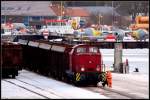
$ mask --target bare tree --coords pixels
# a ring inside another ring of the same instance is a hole
[[[116,8],[116,11],[122,15],[123,16],[130,16],[131,15],[134,20],[136,16],[142,13],[144,15],[148,15],[149,11],[149,1],[115,1],[114,4],[114,8]]]

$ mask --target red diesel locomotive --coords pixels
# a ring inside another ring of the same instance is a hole
[[[102,63],[101,54],[97,47],[89,45],[82,45],[84,44],[80,45],[73,46],[70,52],[68,52],[69,54],[69,70],[66,71],[68,76],[72,76],[72,80],[73,78],[75,82],[79,82],[80,81],[84,82],[88,83],[86,82],[91,82],[95,84],[97,84],[100,80],[100,76],[99,76],[102,71]]]
[[[60,80],[65,80],[73,82],[75,84],[83,83],[87,84],[89,83],[94,85],[98,85],[96,84],[101,81],[105,82],[102,78],[103,71],[102,64],[102,56],[100,50],[96,46],[88,44],[71,44],[60,42],[59,43],[42,40],[37,40],[33,41],[29,41],[27,45],[26,46],[26,50],[23,50],[24,53],[22,54],[29,55],[24,58],[24,61],[28,67],[28,69],[32,70],[39,73],[57,78]]]

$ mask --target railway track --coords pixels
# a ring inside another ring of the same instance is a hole
[[[3,81],[7,82],[14,85],[18,87],[26,90],[34,94],[38,95],[43,98],[46,99],[50,99],[57,98],[55,99],[65,98],[63,97],[58,95],[52,92],[46,90],[40,87],[29,83],[18,79],[12,80],[7,79],[3,79]]]
[[[128,91],[123,91],[112,89],[106,86],[104,87],[100,84],[98,84],[97,87],[93,86],[90,86],[90,85],[86,87],[86,86],[81,87],[83,86],[80,87],[80,88],[88,90],[96,93],[100,93],[100,94],[110,98],[111,99],[143,99],[147,99],[145,98],[147,97],[143,98],[144,97],[139,95],[141,94],[137,94],[132,91],[126,92]],[[134,83],[134,84],[139,86],[139,84]],[[74,87],[73,83],[67,83],[73,85]]]
[[[67,94],[68,96],[62,94],[57,92],[50,88],[48,88],[50,84],[49,83],[49,77],[45,77],[44,75],[44,78],[43,75],[37,74],[39,77],[37,78],[29,77],[33,75],[26,71],[22,72],[25,74],[21,74],[15,79],[3,79],[3,81],[10,83],[14,85],[32,93],[40,96],[41,97],[45,99],[62,98],[69,98],[73,97],[71,95]],[[89,86],[77,87],[79,88],[90,91],[91,92],[93,92],[97,94],[103,95],[111,99],[145,99],[140,96],[140,95],[133,93],[133,91],[126,92],[124,91],[112,89],[108,88],[107,86],[105,87],[100,86],[100,84],[98,84],[98,87]],[[40,81],[43,81],[41,80],[40,80],[43,76],[44,79],[46,83],[46,84]],[[69,84],[73,86],[75,85],[71,84]],[[66,84],[68,84],[67,82]]]
[[[66,83],[64,84],[62,81],[60,82],[56,80],[56,81],[48,77],[34,73],[28,71],[24,71],[20,73],[18,77],[15,78],[17,79],[2,79],[3,84],[5,84],[3,88],[3,98],[30,98],[31,95],[31,98],[35,98],[50,99],[61,99],[66,98],[64,99],[77,98],[108,98],[100,94],[94,93],[90,91],[84,90],[86,89],[81,89],[80,87],[76,87]],[[23,93],[18,92],[16,95],[17,91],[22,91],[26,92],[22,94]],[[8,94],[12,91],[14,91],[14,93],[12,92],[12,94],[10,95]],[[12,90],[12,88],[17,89],[15,90],[16,91]],[[5,87],[8,87],[6,90]],[[11,89],[9,89],[10,87]],[[26,95],[27,94],[29,95]]]
[[[142,98],[136,95],[131,94],[124,92],[117,91],[112,89],[110,89],[107,87],[105,87],[105,88],[101,86],[95,87],[90,86],[88,87],[81,87],[81,88],[97,93],[101,93],[99,94],[104,95],[112,99],[134,99],[141,98],[142,100]],[[19,80],[20,81],[30,85],[33,85],[26,82]],[[37,88],[42,89],[42,88],[35,86]],[[38,74],[38,75],[43,76],[43,75]],[[74,86],[74,85],[70,83],[70,84]],[[53,92],[52,94],[54,94]]]
[[[128,92],[124,92],[117,90],[119,91],[112,89],[111,89],[107,87],[100,86],[96,87],[88,86],[90,87],[81,87],[84,89],[95,92],[95,93],[99,93],[108,97],[112,99],[143,99],[143,98],[139,96],[134,94],[135,93]]]
[[[34,91],[22,86],[10,81],[6,80],[4,80],[4,81],[12,84],[16,86],[26,90],[30,92],[40,96],[44,98],[45,99],[50,99],[50,98],[46,96]]]

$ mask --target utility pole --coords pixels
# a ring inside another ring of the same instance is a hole
[[[101,24],[100,21],[100,12],[99,15],[99,26]]]
[[[61,20],[62,18],[62,0],[61,2]]]
[[[123,69],[122,56],[122,50],[123,46],[122,48],[122,43],[118,42],[115,43],[114,54],[114,71],[116,72],[123,73]]]
[[[59,20],[62,20],[62,1],[60,1],[60,15]],[[60,25],[61,27],[61,22]]]
[[[112,3],[112,28],[113,26],[114,22],[113,24],[114,18],[114,13],[113,10],[114,12],[113,5],[114,7],[113,2],[113,0]]]

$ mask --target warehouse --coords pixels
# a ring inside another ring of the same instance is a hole
[[[15,22],[19,23],[23,23],[27,26],[36,26],[37,30],[38,28],[39,30],[44,23],[43,20],[46,19],[52,19],[57,18],[56,14],[51,9],[49,6],[51,3],[48,1],[27,1],[29,2],[25,1],[4,1],[6,2],[1,2],[2,6],[1,7],[1,23],[14,23]]]

